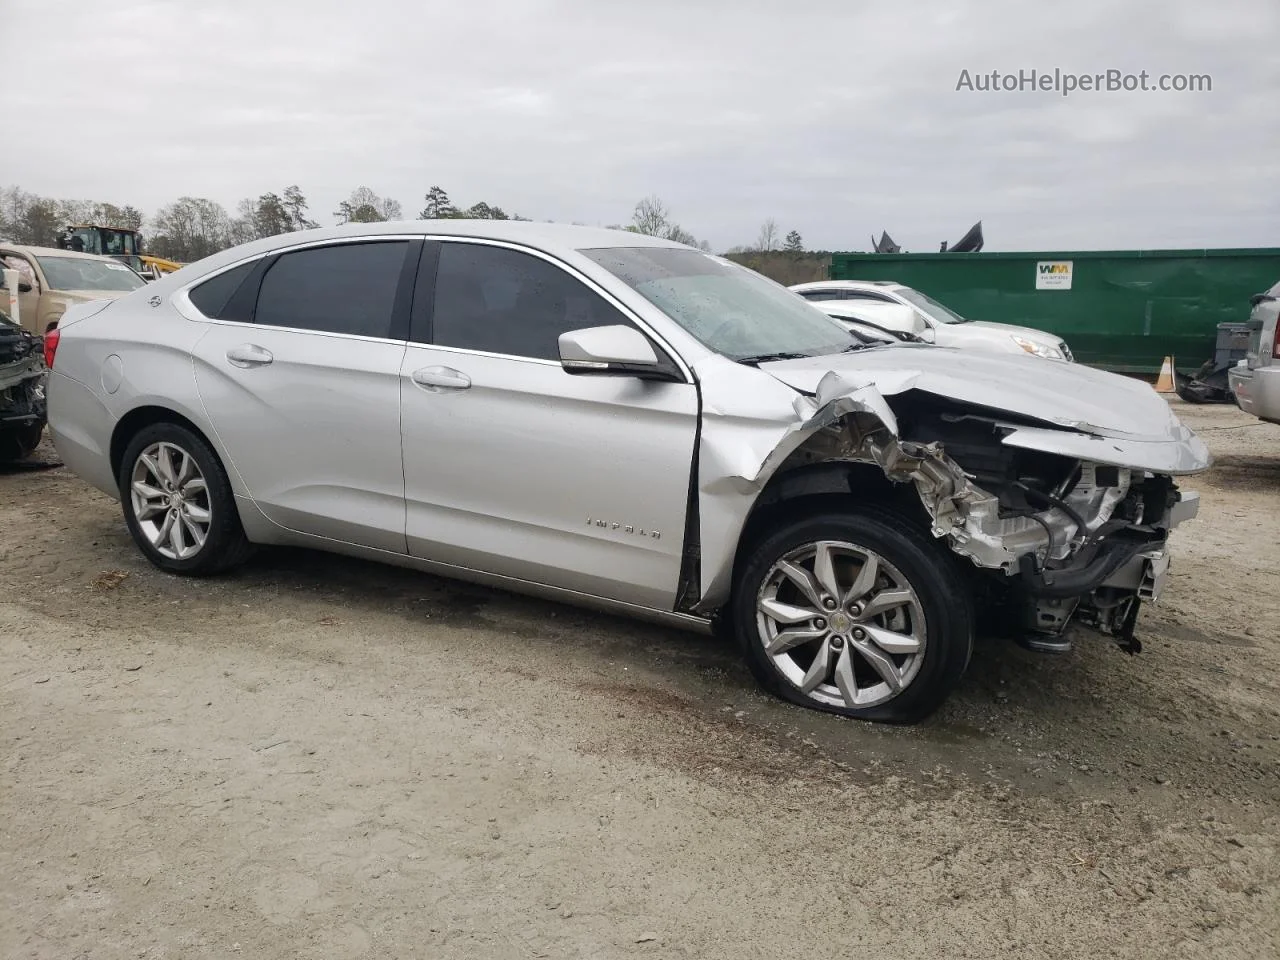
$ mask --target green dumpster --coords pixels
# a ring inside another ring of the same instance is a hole
[[[970,319],[1018,324],[1058,334],[1068,343],[1078,361],[1119,372],[1156,374],[1165,355],[1176,356],[1179,368],[1192,370],[1214,357],[1218,323],[1247,320],[1251,296],[1280,282],[1280,248],[1185,250],[886,254],[836,253],[831,256],[830,279],[891,280],[918,289]]]

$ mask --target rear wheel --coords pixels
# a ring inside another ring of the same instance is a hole
[[[973,617],[969,600],[950,556],[938,544],[904,518],[890,513],[871,512],[823,513],[792,519],[757,542],[743,565],[733,600],[734,619],[749,667],[765,688],[797,704],[862,719],[902,723],[918,721],[936,709],[961,678],[972,649]]]
[[[215,453],[202,438],[186,428],[172,423],[158,423],[145,427],[130,441],[122,459],[118,481],[125,520],[137,545],[152,563],[169,572],[198,576],[218,573],[245,560],[251,549],[241,526],[229,481]]]

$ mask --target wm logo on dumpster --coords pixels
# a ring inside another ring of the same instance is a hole
[[[1039,290],[1070,290],[1072,285],[1073,261],[1038,261],[1036,267],[1035,288]]]

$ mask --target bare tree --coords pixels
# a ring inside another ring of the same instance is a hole
[[[230,246],[236,239],[231,218],[220,204],[206,198],[182,197],[173,203],[160,209],[152,219],[152,235],[149,246],[153,253],[179,261],[197,260]]]
[[[756,245],[756,249],[765,252],[770,252],[778,249],[778,227],[776,221],[772,218],[767,218],[761,226]]]
[[[0,236],[18,243],[52,247],[64,224],[64,205],[53,199],[31,194],[16,186],[0,191]]]
[[[636,204],[630,229],[634,232],[651,236],[666,236],[671,227],[669,211],[658,197],[652,195],[642,199]]]
[[[361,186],[354,190],[348,199],[339,204],[339,208],[334,215],[339,219],[339,223],[358,222],[377,222],[400,219],[402,215],[402,209],[399,202],[390,198],[382,198],[371,189],[365,186]]]
[[[637,203],[633,213],[632,224],[624,228],[629,231],[646,235],[660,237],[691,246],[703,247],[693,235],[671,219],[670,211],[658,197],[650,195]]]

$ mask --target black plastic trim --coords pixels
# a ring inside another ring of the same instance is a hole
[[[433,322],[435,287],[442,243],[438,240],[424,239],[411,300],[410,319],[407,335],[409,342],[427,346],[433,346]]]
[[[412,307],[416,282],[420,267],[424,242],[421,238],[408,241],[394,302],[388,338],[402,341],[408,339],[411,327]]]

